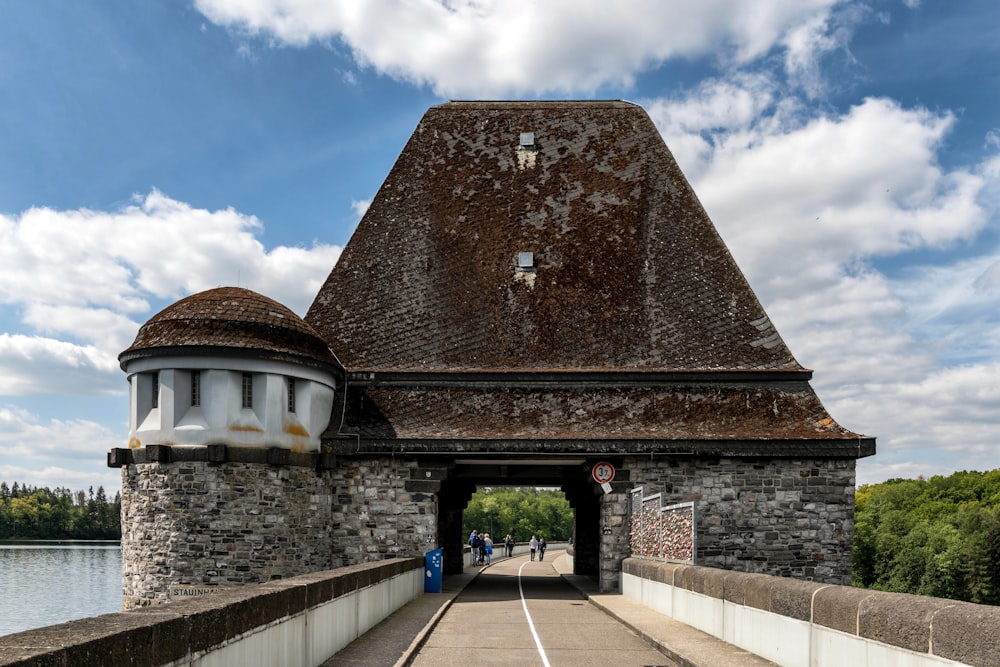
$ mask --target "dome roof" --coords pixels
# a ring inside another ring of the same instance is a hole
[[[304,320],[282,304],[251,290],[235,287],[222,287],[197,293],[180,300],[156,314],[140,328],[133,344],[118,356],[123,369],[130,360],[168,352],[218,352],[252,351],[258,356],[274,358],[293,358],[308,363],[343,368],[328,346]]]

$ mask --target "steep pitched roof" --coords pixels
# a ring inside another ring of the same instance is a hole
[[[624,102],[452,102],[427,110],[305,317],[343,361],[351,381],[344,409],[346,430],[355,434],[342,453],[387,452],[676,452],[742,456],[864,456],[874,452],[874,440],[845,430],[830,417],[808,383],[811,373],[800,366],[775,330],[647,114],[640,107]]]
[[[305,317],[350,369],[439,370],[500,369],[637,369],[683,371],[722,370],[801,370],[762,308],[648,116],[640,107],[624,102],[556,102],[506,103],[452,102],[427,111]],[[532,252],[532,267],[517,268],[521,252]],[[521,145],[521,133],[534,133],[531,145]]]

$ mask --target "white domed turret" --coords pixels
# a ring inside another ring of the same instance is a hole
[[[225,287],[194,294],[164,309],[141,327],[133,344],[118,357],[122,368],[128,375],[130,386],[130,449],[153,444],[188,446],[215,444],[256,447],[279,447],[299,451],[319,450],[320,436],[329,423],[337,380],[344,371],[324,341],[299,317],[283,305],[245,288]]]

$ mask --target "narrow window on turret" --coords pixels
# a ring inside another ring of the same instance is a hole
[[[253,377],[252,373],[242,373],[242,408],[253,408]]]
[[[200,371],[195,370],[191,372],[191,407],[200,406],[201,399],[200,394]]]
[[[159,398],[159,373],[155,371],[152,375],[151,407],[154,409],[158,408]]]
[[[288,404],[288,413],[295,413],[296,411],[295,379],[291,377],[287,377],[286,380],[287,384]]]

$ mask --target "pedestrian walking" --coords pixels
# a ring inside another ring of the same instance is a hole
[[[546,547],[546,543],[545,538],[541,537],[538,542],[538,549],[539,561],[543,561]]]
[[[483,538],[484,544],[485,560],[485,564],[488,565],[491,563],[491,558],[493,550],[493,542],[491,538],[489,533],[485,533]]]
[[[515,543],[513,537],[509,534],[507,534],[504,540],[504,544],[506,549],[506,555],[508,558],[512,557]]]
[[[536,553],[538,546],[538,541],[535,535],[532,535],[529,542],[530,558],[531,562],[535,560]]]
[[[469,537],[470,555],[470,561],[471,565],[478,565],[481,561],[481,552],[483,545],[483,541],[477,530],[473,530]]]

